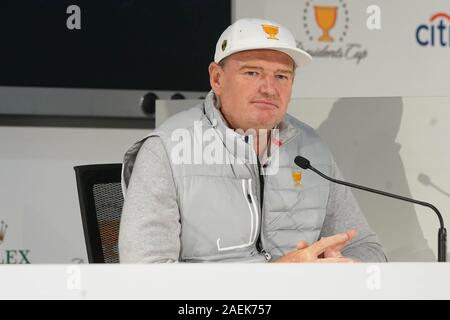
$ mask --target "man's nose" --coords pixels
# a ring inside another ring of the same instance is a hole
[[[275,77],[268,75],[266,75],[261,79],[260,92],[270,96],[272,96],[276,95],[277,90],[276,89],[276,82]]]

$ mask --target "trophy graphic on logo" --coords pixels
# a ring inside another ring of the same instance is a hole
[[[337,15],[337,6],[314,6],[315,12],[315,18],[318,25],[323,31],[322,35],[319,37],[319,41],[324,42],[331,42],[335,40],[330,36],[330,31],[334,26],[336,21]]]
[[[277,26],[265,24],[263,24],[261,25],[264,31],[268,36],[268,39],[278,40],[279,39],[275,36],[277,35],[279,31],[279,27]]]

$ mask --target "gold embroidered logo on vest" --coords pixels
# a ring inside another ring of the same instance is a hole
[[[292,173],[292,177],[296,187],[300,187],[301,185],[302,175],[301,171],[293,171]]]

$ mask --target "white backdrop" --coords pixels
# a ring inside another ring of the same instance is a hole
[[[8,226],[4,241],[0,246],[0,261],[6,258],[6,250],[30,250],[28,257],[30,263],[68,263],[81,260],[87,263],[87,258],[73,166],[86,164],[120,162],[126,149],[136,140],[149,130],[57,128],[0,127],[0,220],[5,222]],[[20,255],[13,254],[15,262],[20,262]]]
[[[344,0],[235,0],[234,18],[253,17],[270,19],[284,25],[290,29],[301,46],[315,56],[312,63],[297,73],[297,79],[294,90],[294,97],[362,97],[385,96],[448,96],[450,92],[450,34],[450,19],[438,18],[430,23],[431,16],[437,13],[445,13],[450,15],[450,2],[438,0],[417,1],[405,0],[360,0],[356,1]],[[322,33],[314,17],[314,8],[317,5],[337,6],[337,15],[335,25],[330,32],[334,42],[321,42],[317,40]],[[369,14],[365,12],[370,5],[376,5],[380,8],[381,30],[369,30],[366,24]],[[431,40],[431,26],[435,27],[435,45],[421,46],[416,39],[417,28],[424,24],[430,31],[423,29],[419,32],[422,42]],[[442,35],[445,46],[442,46],[438,27],[441,20],[445,28]],[[364,51],[368,54],[358,62],[354,55],[364,56]],[[329,57],[334,51],[339,57]],[[328,56],[324,56],[326,50]]]
[[[442,138],[450,136],[450,98],[427,98],[405,97],[403,98],[352,98],[330,99],[305,99],[294,102],[290,110],[292,114],[312,125],[329,145],[345,177],[350,181],[421,200],[434,203],[441,212],[448,226],[450,219],[450,149]],[[437,254],[437,235],[438,221],[433,211],[427,208],[358,191],[354,191],[357,199],[370,224],[379,235],[391,259],[398,261],[427,261]]]

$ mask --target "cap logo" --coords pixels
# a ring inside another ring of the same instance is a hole
[[[223,40],[221,47],[222,51],[226,51],[225,50],[227,46],[227,40],[225,40],[227,39]]]
[[[277,36],[279,31],[279,27],[277,26],[267,24],[263,24],[261,25],[264,32],[268,35],[267,39],[278,40],[280,40],[275,36]]]

